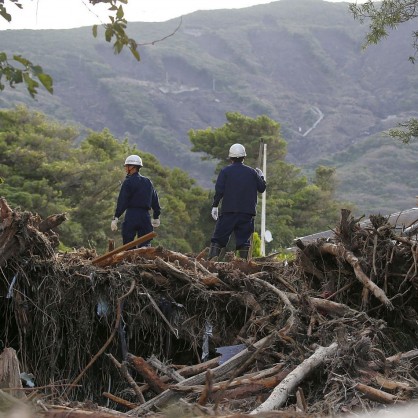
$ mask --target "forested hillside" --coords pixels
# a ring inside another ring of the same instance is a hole
[[[86,128],[100,131],[107,127],[117,138],[126,138],[142,150],[153,153],[165,166],[183,168],[204,187],[210,187],[216,161],[201,161],[200,154],[192,153],[188,131],[222,126],[226,121],[226,112],[237,112],[255,118],[263,114],[281,124],[281,133],[288,146],[287,161],[301,167],[312,180],[316,169],[321,164],[336,166],[338,182],[337,197],[354,202],[359,211],[388,213],[415,205],[415,169],[418,150],[416,145],[403,146],[383,136],[380,132],[395,126],[397,122],[417,115],[417,68],[409,62],[411,24],[405,24],[380,44],[363,51],[361,47],[365,30],[348,12],[347,3],[330,3],[320,0],[283,0],[244,9],[198,12],[163,23],[130,23],[129,32],[140,44],[141,60],[139,64],[128,52],[115,57],[110,45],[92,36],[90,28],[34,31],[2,31],[2,48],[7,52],[22,53],[34,62],[41,62],[44,70],[54,77],[54,96],[42,91],[35,102],[22,89],[2,91],[0,95],[0,107],[7,108],[23,103],[61,121],[75,123],[87,134]]]

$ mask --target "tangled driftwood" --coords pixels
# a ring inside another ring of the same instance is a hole
[[[160,247],[117,251],[104,259],[92,250],[80,249],[70,253],[55,252],[58,239],[55,228],[66,219],[64,215],[52,216],[45,222],[35,215],[12,210],[3,199],[1,203],[0,248],[1,285],[0,338],[6,350],[15,349],[19,370],[35,375],[35,387],[17,388],[38,416],[93,417],[163,415],[176,413],[181,416],[270,416],[315,417],[383,408],[390,404],[411,402],[418,397],[418,350],[417,245],[411,238],[397,237],[382,217],[374,216],[372,228],[364,229],[345,210],[331,242],[320,241],[307,245],[300,242],[295,261],[285,264],[268,257],[247,262],[231,255],[228,262],[206,261],[202,255],[179,254]],[[17,383],[3,375],[0,379],[0,389],[14,393]]]

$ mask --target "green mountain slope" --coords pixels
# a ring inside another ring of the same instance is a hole
[[[184,17],[178,30],[179,18],[163,23],[130,23],[129,34],[140,42],[141,63],[137,63],[127,52],[115,57],[110,45],[92,36],[90,28],[33,31],[27,30],[1,32],[3,50],[21,54],[42,65],[45,71],[54,77],[55,91],[53,97],[43,91],[35,102],[20,89],[0,93],[0,106],[8,108],[20,103],[38,109],[59,120],[80,125],[81,129],[102,130],[105,126],[122,139],[126,137],[145,151],[152,152],[167,166],[184,168],[204,186],[211,187],[214,164],[191,152],[187,133],[189,129],[198,129],[224,125],[226,111],[236,111],[252,117],[264,114],[282,124],[283,134],[288,143],[289,161],[310,170],[323,161],[336,166],[340,181],[339,195],[355,204],[359,211],[392,212],[415,204],[412,166],[417,154],[417,147],[405,148],[387,138],[382,146],[379,133],[396,125],[397,121],[417,115],[418,96],[415,88],[418,84],[417,67],[409,63],[411,24],[405,24],[380,44],[361,51],[365,28],[352,19],[346,3],[331,3],[320,0],[282,0],[245,9],[196,12]],[[384,167],[385,175],[378,169]]]

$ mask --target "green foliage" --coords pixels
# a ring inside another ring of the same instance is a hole
[[[48,121],[41,113],[32,113],[22,106],[14,110],[0,111],[0,176],[5,179],[0,192],[12,206],[37,213],[44,218],[55,213],[67,213],[69,219],[59,227],[60,239],[63,248],[90,246],[102,252],[106,250],[108,238],[116,239],[117,245],[121,245],[120,232],[114,233],[110,232],[110,221],[113,215],[120,185],[126,176],[122,165],[127,155],[139,152],[145,164],[140,174],[150,177],[159,193],[162,209],[161,222],[155,242],[177,251],[200,251],[203,247],[206,236],[201,224],[208,221],[202,215],[210,212],[208,193],[201,188],[182,170],[164,168],[153,155],[141,152],[124,141],[120,142],[106,129],[101,132],[90,132],[86,139],[77,145],[78,132],[74,128],[59,125]]]
[[[254,119],[236,112],[226,112],[227,123],[223,126],[219,128],[208,128],[204,130],[189,130],[189,137],[193,145],[192,151],[197,152],[204,152],[206,155],[201,158],[206,159],[214,159],[221,160],[217,166],[217,173],[224,166],[224,162],[228,159],[228,151],[230,146],[235,143],[241,143],[245,146],[247,155],[246,159],[246,163],[251,166],[255,166],[259,163],[260,141],[267,145],[268,149],[268,161],[273,162],[283,159],[286,154],[286,143],[280,136],[280,125],[276,122],[264,115],[259,116]]]
[[[45,73],[40,65],[35,65],[30,61],[20,55],[14,54],[12,59],[8,58],[6,53],[0,51],[0,91],[4,91],[5,85],[2,79],[5,79],[12,89],[17,84],[24,83],[31,97],[35,99],[40,83],[49,93],[53,94],[53,80],[51,76]],[[124,16],[123,6],[118,3],[127,4],[129,0],[90,0],[90,3],[94,5],[98,3],[109,3],[109,10],[113,13],[109,17],[110,22],[103,25],[105,30],[104,35],[107,42],[114,40],[113,46],[115,54],[120,54],[124,47],[128,47],[135,59],[139,62],[140,56],[137,47],[137,42],[126,34],[127,22]],[[4,5],[4,1],[0,1],[0,17],[10,22],[13,16],[9,13]],[[22,4],[15,0],[8,0],[18,7],[22,9]],[[97,38],[97,25],[93,25],[93,36]]]
[[[19,55],[14,55],[12,60],[8,59],[7,54],[3,52],[0,52],[0,91],[4,90],[5,86],[3,80],[4,78],[10,87],[14,88],[16,84],[23,83],[25,84],[31,97],[34,98],[38,91],[39,83],[35,79],[36,77],[49,93],[53,94],[53,83],[52,79],[48,74],[44,73],[42,67],[33,63]]]
[[[253,233],[252,242],[252,257],[260,257],[261,255],[261,240],[260,235],[256,232]]]
[[[138,61],[140,60],[140,56],[136,46],[138,46],[136,41],[128,36],[125,31],[128,23],[124,16],[124,10],[122,6],[117,4],[120,3],[127,4],[129,0],[92,0],[90,1],[93,5],[97,3],[109,3],[109,10],[115,14],[109,16],[110,23],[104,24],[105,33],[104,34],[106,42],[111,42],[115,39],[113,46],[115,54],[120,54],[124,47],[128,47],[134,57]],[[93,25],[93,36],[97,38],[97,25]]]
[[[418,120],[413,118],[405,122],[398,123],[398,129],[393,129],[389,130],[389,135],[394,138],[397,139],[406,144],[408,144],[412,141],[418,138]]]
[[[236,113],[226,113],[227,123],[219,128],[209,128],[202,130],[189,130],[189,136],[193,146],[193,151],[206,153],[203,157],[221,160],[217,167],[217,172],[224,166],[230,145],[237,142],[243,144],[246,148],[247,156],[245,160],[246,165],[254,166],[258,165],[260,142],[267,144],[267,165],[266,176],[267,182],[266,221],[267,227],[272,233],[273,239],[272,243],[266,243],[266,253],[290,246],[295,236],[308,234],[327,228],[335,223],[338,218],[338,204],[333,198],[335,186],[335,168],[321,166],[317,168],[314,180],[310,183],[306,177],[301,173],[301,169],[285,161],[286,153],[286,143],[280,133],[280,125],[266,116],[260,116],[252,118]],[[257,216],[255,225],[259,225],[260,221]]]

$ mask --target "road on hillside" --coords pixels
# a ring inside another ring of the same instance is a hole
[[[314,123],[302,136],[304,137],[308,135],[312,130],[316,128],[319,123],[320,123],[324,116],[324,115],[318,107],[314,106],[311,107],[312,112],[318,116],[318,118]]]

